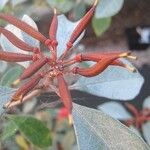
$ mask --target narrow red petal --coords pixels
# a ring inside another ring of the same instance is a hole
[[[62,74],[60,74],[57,76],[58,82],[59,93],[63,103],[70,113],[72,112],[72,98],[70,92],[68,88],[68,86]]]
[[[20,100],[21,101],[25,95],[33,89],[39,82],[42,78],[42,75],[40,74],[38,74],[36,75],[26,83],[21,86],[12,97],[12,100],[10,101],[16,101]]]
[[[6,14],[4,14],[0,13],[0,19],[2,19],[12,24],[28,34],[38,40],[44,43],[47,39],[46,37],[39,32],[34,29],[34,28],[23,21],[22,21],[18,19],[13,16]]]
[[[8,52],[0,51],[0,60],[6,61],[9,62],[19,62],[30,61],[34,58],[30,55],[16,53],[14,53]]]
[[[0,33],[2,33],[12,44],[21,49],[27,51],[34,51],[35,48],[27,44],[23,41],[17,37],[11,32],[6,29],[5,29],[1,27],[0,28]]]
[[[40,67],[43,67],[48,61],[49,60],[45,57],[46,58],[42,58],[38,60],[33,63],[27,68],[25,69],[20,78],[20,80],[22,80],[30,77],[34,74],[39,70],[42,68]]]

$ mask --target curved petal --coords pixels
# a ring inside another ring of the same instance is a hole
[[[29,54],[29,52],[24,51],[20,49],[15,46],[2,34],[1,35],[0,39],[0,43],[1,45],[3,50],[5,51],[12,52],[16,53]],[[23,40],[22,37],[20,29],[19,29],[13,25],[9,24],[4,28],[10,31],[20,39]],[[27,66],[28,68],[29,62],[19,62],[16,64],[19,64],[26,68]]]
[[[114,118],[120,120],[126,120],[132,118],[132,117],[128,111],[120,104],[116,102],[106,102],[108,103],[104,103],[98,106],[97,108],[102,111]]]

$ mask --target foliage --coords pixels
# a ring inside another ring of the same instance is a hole
[[[33,7],[45,7],[43,8],[50,6],[51,8],[55,8],[61,12],[62,13],[66,13],[71,12],[69,13],[73,14],[75,20],[79,19],[80,18],[85,14],[86,10],[93,2],[93,0],[83,0],[85,1],[79,0],[51,0],[39,1],[39,5],[37,1],[21,0],[2,0],[1,6],[1,10],[6,8],[3,6],[10,3],[11,5],[9,6],[15,7],[22,4],[23,3],[28,4],[28,7],[32,5],[31,4],[35,6]],[[92,25],[94,31],[97,37],[98,36],[99,36],[105,32],[110,27],[111,23],[110,21],[112,17],[118,13],[121,9],[123,7],[124,1],[125,0],[118,0],[117,2],[114,0],[108,1],[110,0],[100,0],[95,13],[95,17],[92,20],[93,24]],[[23,13],[28,13],[28,15],[31,15],[33,13],[33,9],[28,10],[28,12],[24,11],[26,10],[26,4],[25,6],[24,5],[25,9],[24,8]],[[12,9],[15,11],[17,10]],[[18,11],[20,12],[19,8]]]
[[[80,90],[95,95],[108,97],[112,99],[125,100],[131,100],[138,94],[144,81],[143,77],[137,72],[129,72],[126,68],[134,69],[132,65],[126,60],[119,59],[119,64],[124,64],[121,66],[114,66],[110,63],[100,72],[92,73],[92,78],[86,78],[86,70],[84,75],[82,74],[86,69],[93,68],[90,63],[88,68],[80,68],[84,70],[80,73],[81,77],[75,74],[79,72],[73,72],[67,68],[72,74],[70,79],[63,71],[62,72],[53,77],[59,82],[56,85],[55,81],[53,86],[47,89],[48,93],[54,91],[58,94],[69,113],[69,119],[72,112],[73,120],[73,124],[75,128],[78,146],[79,149],[84,150],[91,149],[95,150],[100,149],[114,149],[118,148],[123,149],[127,147],[131,149],[142,150],[148,150],[148,147],[140,137],[124,126],[118,121],[110,117],[99,111],[79,105],[73,103],[73,110],[71,107],[72,103],[69,90],[66,88]],[[41,41],[46,46],[47,46],[51,53],[50,58],[56,54],[51,50],[56,48],[54,43],[58,41],[57,54],[58,58],[64,51],[69,40],[73,48],[83,38],[86,21],[88,23],[92,16],[92,13],[88,21],[83,19],[83,18],[76,22],[71,22],[63,15],[58,15],[58,28],[57,33],[54,27],[49,37],[54,37],[52,44],[46,44],[48,39],[39,33],[35,22],[27,15],[23,16],[22,21],[26,22],[26,28],[28,24],[33,27],[30,32],[24,28],[19,29],[12,25],[7,25],[5,29],[14,33],[15,36],[32,47],[40,48],[40,44],[37,40]],[[21,141],[21,147],[25,147],[30,143],[38,147],[49,147],[55,140],[51,136],[53,131],[48,129],[45,124],[35,118],[28,116],[12,115],[8,115],[9,125],[8,123],[4,131],[3,139],[6,139],[16,133],[17,129],[21,135],[17,136],[16,141]],[[25,98],[17,100],[13,97],[18,89],[1,86],[0,91],[1,102],[0,109],[2,115],[4,105],[8,104],[9,100],[12,100],[10,104],[22,101],[23,103]],[[8,55],[8,51],[16,53],[23,53],[29,56],[31,52],[27,52],[22,49],[18,48],[16,42],[12,43],[9,38],[2,34],[1,37],[1,45],[3,49]],[[110,17],[118,12],[121,8],[123,1],[120,1],[120,3],[116,3],[116,10],[112,11],[111,2],[109,6],[111,13],[104,12],[104,16],[99,16],[102,21],[106,17]],[[100,57],[98,63],[95,59],[95,64],[101,64],[100,60],[113,57],[114,53],[108,53],[104,55],[100,53]],[[30,69],[31,64],[28,62],[16,62],[30,72],[34,67]],[[117,60],[123,56],[133,58],[128,52],[124,53],[115,54]],[[8,72],[4,77],[13,76],[13,79],[17,78]],[[103,7],[109,2],[102,0],[101,2]],[[73,81],[67,86],[68,80]],[[84,24],[85,25],[83,29],[79,27]],[[53,58],[57,68],[58,67],[55,59]],[[63,4],[60,8],[64,6],[65,1],[62,1]],[[98,5],[96,12],[100,10]],[[74,60],[78,59],[77,55],[73,54],[76,56]],[[59,76],[60,74],[62,78],[55,78]],[[30,83],[33,79],[25,83]],[[97,22],[96,27],[97,28],[97,24],[102,24]],[[59,145],[59,141],[55,145]],[[106,28],[101,29],[106,31]],[[17,26],[19,24],[13,23]],[[101,33],[104,31],[97,31]],[[74,35],[72,41],[72,34]],[[3,79],[2,83],[5,84]],[[9,128],[8,132],[5,131]],[[54,2],[53,5],[57,5]],[[77,35],[73,33],[79,33]],[[35,54],[39,54],[36,51]],[[37,70],[42,68],[39,67]],[[64,61],[62,60],[60,64]],[[76,75],[77,79],[75,80]],[[58,71],[55,67],[56,71]],[[28,90],[28,88],[24,90]],[[71,136],[72,132],[70,132]],[[73,139],[72,143],[74,143]]]
[[[126,107],[116,102],[110,102],[104,103],[98,106],[98,109],[102,111],[116,119],[120,119],[118,120],[122,121],[131,128],[134,132],[142,137],[143,135],[148,144],[150,144],[150,131],[149,133],[150,125],[149,117],[150,115],[150,96],[143,101],[143,104],[142,109],[140,112],[138,109],[137,110],[135,106],[129,105],[130,106],[129,108],[132,106],[132,109],[131,109],[127,109],[131,112],[129,113],[126,109],[128,105],[125,105]],[[139,119],[139,124],[137,123],[133,123],[129,120],[133,120],[134,119],[138,121]],[[142,122],[142,121],[145,117],[145,121]],[[141,120],[141,125],[140,123]],[[137,118],[138,117],[140,118]]]

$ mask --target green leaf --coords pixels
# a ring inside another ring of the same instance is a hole
[[[75,7],[73,9],[75,19],[78,20],[80,19],[85,15],[86,11],[86,6],[84,2],[80,2],[77,6],[76,4]]]
[[[137,136],[134,132],[118,121],[114,119],[100,111],[85,107],[80,105],[74,104],[73,107],[73,118],[74,122],[75,132],[77,138],[78,148],[81,150],[132,150],[149,150],[149,146],[143,141],[141,137]]]
[[[96,10],[95,14],[96,18],[103,18],[110,17],[115,15],[120,11],[123,6],[124,2],[124,0],[100,0],[100,1],[96,9]]]
[[[5,125],[5,127],[2,134],[2,140],[6,140],[14,135],[18,129],[16,125],[15,126],[14,122],[10,121]]]
[[[95,33],[97,35],[95,36],[100,36],[101,35],[110,27],[111,23],[111,18],[106,18],[98,19],[94,17],[93,17],[92,21],[92,25]]]
[[[49,129],[40,121],[32,117],[28,116],[21,116],[12,115],[8,116],[9,119],[13,121],[18,128],[18,129],[25,137],[28,141],[41,148],[43,148],[51,146],[52,142],[51,135]]]
[[[12,83],[17,79],[18,79],[21,74],[23,70],[23,68],[19,66],[15,67],[14,67],[7,71],[2,77],[0,83],[0,85],[5,86],[11,86]]]
[[[69,0],[47,0],[48,4],[52,7],[56,8],[60,11],[64,13],[68,12],[69,11],[73,8],[74,4],[73,1]]]

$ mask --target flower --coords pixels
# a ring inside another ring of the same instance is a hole
[[[36,95],[40,92],[44,91],[50,88],[54,90],[61,99],[61,100],[71,115],[72,109],[72,99],[71,94],[69,90],[68,85],[64,77],[67,74],[78,74],[82,76],[89,77],[93,77],[98,75],[104,71],[109,65],[113,65],[123,67],[135,72],[135,69],[130,67],[119,60],[119,58],[129,58],[136,59],[136,57],[132,56],[130,52],[123,52],[99,53],[95,54],[91,53],[85,53],[77,54],[75,57],[71,58],[68,57],[68,54],[72,52],[72,48],[76,42],[82,34],[89,23],[94,14],[98,1],[96,0],[91,8],[79,22],[72,32],[66,44],[66,46],[63,52],[59,57],[58,53],[58,49],[60,45],[58,41],[57,32],[59,29],[58,22],[58,18],[57,13],[55,8],[54,11],[54,15],[50,26],[49,33],[49,38],[46,37],[38,31],[28,24],[10,15],[4,14],[0,14],[0,18],[12,24],[24,32],[28,34],[32,37],[39,41],[46,46],[52,56],[45,56],[41,49],[35,45],[30,45],[16,36],[12,32],[0,27],[0,32],[15,46],[25,51],[33,54],[25,54],[8,52],[0,51],[0,60],[11,62],[18,62],[31,61],[32,63],[26,68],[24,70],[22,74],[18,80],[14,82],[14,86],[15,85],[24,80],[29,79],[28,81],[21,85],[19,89],[16,90],[9,103],[6,104],[6,108],[11,107],[25,101],[28,97]],[[79,68],[76,64],[84,61],[93,61],[96,63],[88,68]]]

